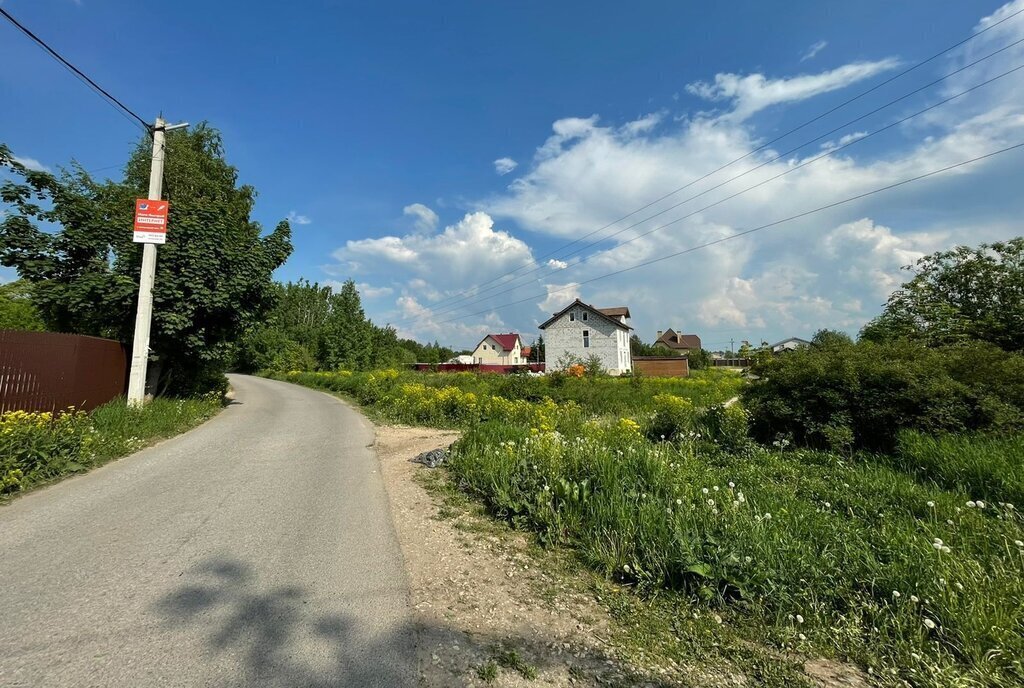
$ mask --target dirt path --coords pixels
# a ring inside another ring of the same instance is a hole
[[[458,436],[451,432],[396,426],[378,426],[376,444],[410,584],[419,637],[418,658],[420,685],[432,687],[487,685],[501,686],[666,685],[660,682],[639,679],[617,662],[604,642],[608,621],[602,609],[588,596],[536,566],[525,539],[484,518],[467,504],[454,508],[445,501],[459,496],[443,494],[442,474],[409,461],[420,452],[447,446]]]

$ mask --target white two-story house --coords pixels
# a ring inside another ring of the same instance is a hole
[[[598,309],[577,299],[538,327],[544,332],[546,369],[550,371],[568,354],[583,361],[594,355],[598,356],[607,373],[617,375],[632,371],[632,359],[629,339],[632,328],[625,322],[631,317],[627,307]]]
[[[477,346],[472,354],[473,362],[486,365],[519,365],[527,362],[522,352],[522,342],[520,336],[514,332],[506,334],[488,334]]]

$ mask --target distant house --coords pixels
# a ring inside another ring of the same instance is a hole
[[[701,347],[701,341],[698,335],[692,334],[679,334],[670,329],[663,332],[658,331],[654,346],[677,352],[681,354],[687,354],[694,351],[700,351]]]
[[[593,355],[598,356],[605,370],[610,374],[617,375],[632,371],[632,358],[630,350],[629,337],[632,328],[625,322],[631,317],[627,307],[598,309],[577,299],[538,327],[544,332],[546,366],[549,371],[553,370],[556,363],[568,355],[584,360]]]
[[[472,355],[473,363],[489,365],[514,365],[523,364],[527,362],[522,353],[522,342],[520,336],[514,332],[505,334],[488,334],[477,346]]]
[[[458,355],[448,360],[446,363],[450,364],[469,365],[476,363],[474,357],[470,355],[462,354],[463,355]]]
[[[811,342],[797,337],[792,337],[771,345],[770,348],[773,354],[777,354],[811,346]]]

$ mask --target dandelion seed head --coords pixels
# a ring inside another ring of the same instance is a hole
[[[926,627],[930,630],[932,630],[936,628],[936,623],[931,619],[925,618],[923,622]]]
[[[934,501],[929,501],[928,500],[927,505],[930,508],[934,508],[935,506],[935,505]]]

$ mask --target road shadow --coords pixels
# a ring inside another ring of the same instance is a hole
[[[610,669],[610,657],[533,634],[496,637],[467,633],[447,625],[406,623],[367,642],[352,618],[337,614],[322,614],[311,611],[314,591],[295,585],[262,585],[256,569],[234,557],[213,557],[183,573],[184,583],[156,603],[155,610],[165,625],[198,631],[198,647],[185,649],[210,657],[228,657],[237,664],[236,675],[226,679],[226,685],[308,688],[401,688],[407,686],[455,686],[481,682],[476,670],[512,653],[541,674],[557,666],[564,670],[572,666],[577,685],[648,686],[658,688],[671,685]],[[196,685],[212,684],[199,675]],[[417,668],[417,656],[423,665]]]

